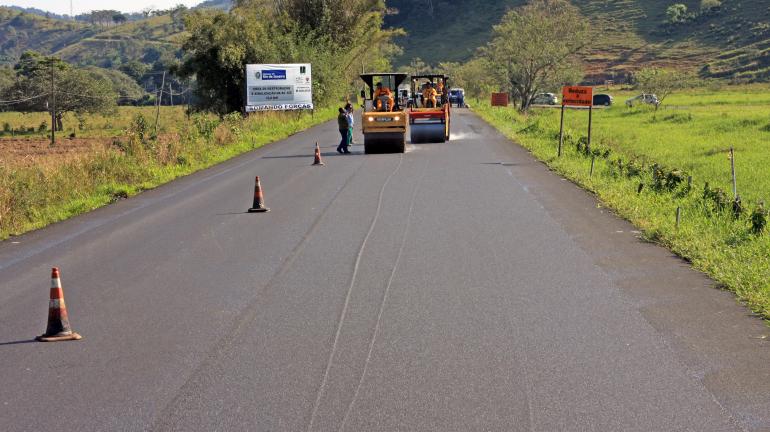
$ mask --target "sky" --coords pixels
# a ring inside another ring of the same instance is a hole
[[[94,10],[112,9],[124,12],[138,12],[148,7],[155,9],[167,9],[179,4],[183,4],[189,7],[200,3],[204,0],[72,0],[73,12],[76,15]],[[32,7],[60,14],[70,14],[70,0],[0,0],[0,6],[11,6]]]

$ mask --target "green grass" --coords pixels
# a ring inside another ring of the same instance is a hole
[[[133,116],[126,116],[131,123],[121,135],[115,139],[112,147],[62,163],[38,164],[32,167],[3,164],[0,157],[0,239],[5,239],[97,208],[168,182],[176,178],[203,169],[330,119],[336,115],[336,109],[318,109],[313,117],[307,113],[261,113],[244,120],[237,114],[226,117],[223,121],[204,115],[193,116],[189,121],[183,121],[174,133],[156,140],[149,138],[152,129],[148,121],[144,127],[134,118],[142,109],[137,109]]]
[[[64,130],[57,135],[62,138],[74,133],[77,138],[88,138],[111,137],[121,134],[125,129],[129,127],[135,115],[141,114],[154,124],[156,108],[150,106],[136,107],[120,106],[114,113],[106,114],[88,114],[83,116],[83,124],[74,113],[66,113],[63,120]],[[38,128],[43,121],[50,128],[51,120],[49,114],[44,112],[23,113],[19,112],[0,112],[0,138],[11,138],[11,133],[2,131],[6,123],[15,131],[33,129],[37,131],[33,133],[14,133],[14,135],[27,136],[33,138],[48,137],[50,132],[38,133]],[[175,132],[178,128],[176,126],[187,122],[184,106],[171,107],[163,106],[160,111],[159,124],[159,134]]]
[[[557,172],[596,194],[603,203],[642,229],[646,238],[666,246],[732,291],[754,311],[770,319],[770,233],[754,234],[751,230],[750,214],[762,200],[770,199],[770,90],[765,86],[695,90],[670,97],[657,113],[648,108],[626,108],[623,103],[630,93],[614,93],[616,106],[594,112],[593,147],[599,154],[593,176],[589,175],[591,157],[578,150],[577,142],[586,134],[587,112],[569,110],[567,114],[564,155],[557,159],[559,109],[536,110],[525,117],[511,108],[493,108],[483,101],[474,105],[476,112],[508,136],[514,139]],[[736,220],[730,209],[718,210],[713,199],[704,198],[703,191],[707,181],[710,189],[721,188],[730,200],[732,195],[730,162],[728,152],[731,146],[735,147],[738,188],[745,210]],[[665,186],[657,190],[652,172],[656,163],[664,174],[675,173],[683,180],[669,191]],[[676,207],[682,208],[682,222],[678,228],[675,223]],[[685,183],[688,176],[693,176],[693,187],[688,191]],[[640,184],[644,185],[641,193],[636,194]]]

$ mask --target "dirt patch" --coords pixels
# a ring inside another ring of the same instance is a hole
[[[0,139],[0,166],[13,167],[54,167],[62,163],[74,160],[80,160],[108,150],[122,151],[122,149],[114,144],[121,140],[120,136],[113,137],[57,138],[55,146],[50,146],[50,139],[40,137],[8,138]],[[179,141],[179,134],[174,133],[160,134],[155,144],[165,152],[170,143]]]
[[[16,138],[12,139],[0,139],[0,163],[9,166],[28,166],[68,161],[74,159],[78,159],[90,154],[105,150],[111,146],[114,138],[62,138],[57,140],[55,145],[51,147],[49,139],[39,138]]]

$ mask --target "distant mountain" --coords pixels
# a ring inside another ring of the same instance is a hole
[[[84,65],[91,65],[110,68],[135,60],[148,64],[152,64],[162,57],[176,57],[185,35],[182,15],[161,15],[113,27],[81,39],[54,52],[54,54],[69,62]]]
[[[770,80],[770,4],[767,0],[715,1],[719,6],[702,10],[700,0],[572,0],[590,21],[597,34],[591,51],[586,58],[586,67],[589,75],[598,80],[623,76],[631,71],[647,65],[694,69],[700,71],[703,76],[749,80]],[[472,57],[478,47],[485,45],[492,35],[492,26],[499,22],[508,9],[525,4],[524,0],[387,0],[388,6],[398,12],[385,18],[387,26],[404,28],[409,35],[397,41],[404,49],[403,55],[396,59],[397,64],[404,65],[417,56],[429,64],[435,65],[442,61],[464,61]],[[676,24],[667,23],[666,9],[675,2],[687,5],[688,11],[683,22]]]
[[[10,9],[29,14],[33,14],[47,18],[63,19],[70,19],[69,15],[62,15],[36,8],[33,7],[27,8],[11,5],[12,6],[5,6]]]
[[[231,8],[233,3],[232,0],[207,0],[194,7],[197,8],[206,8],[217,9],[228,10]]]
[[[770,4],[765,0],[712,0],[713,8],[701,9],[701,0],[573,0],[597,31],[592,48],[585,58],[586,71],[591,79],[621,79],[631,71],[650,65],[698,70],[705,77],[770,81]],[[39,10],[24,13],[15,8],[0,7],[0,63],[12,64],[24,50],[35,50],[47,54],[55,54],[79,64],[114,67],[136,60],[150,64],[162,56],[178,55],[180,43],[185,35],[180,15],[131,16],[125,24],[100,26],[89,22],[66,20]],[[498,23],[508,9],[522,5],[527,0],[385,0],[393,12],[386,17],[386,26],[404,28],[408,34],[397,41],[405,50],[396,60],[396,65],[404,65],[417,56],[432,66],[444,61],[464,61],[473,57],[477,48],[485,45],[492,36],[492,26]],[[686,4],[688,12],[681,23],[667,23],[666,9],[674,2]],[[195,8],[230,9],[232,0],[206,0]]]
[[[96,34],[98,30],[82,23],[43,17],[35,14],[24,13],[14,9],[0,7],[0,63],[14,63],[25,50],[34,50],[44,53],[50,53],[58,51]]]
[[[136,60],[150,65],[163,56],[176,56],[185,36],[183,18],[184,11],[167,13],[121,24],[94,24],[77,21],[56,19],[18,11],[10,8],[0,7],[0,63],[13,64],[25,50],[33,50],[47,55],[54,54],[71,63],[104,67],[117,67],[121,64]]]

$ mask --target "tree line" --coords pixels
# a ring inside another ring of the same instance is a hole
[[[401,30],[383,29],[383,20],[386,9],[384,0],[236,0],[231,11],[204,9],[191,11],[176,9],[188,34],[177,57],[159,51],[151,66],[138,59],[118,65],[119,71],[75,66],[55,57],[44,56],[35,52],[25,52],[13,69],[0,69],[0,110],[9,109],[23,111],[51,111],[55,101],[56,128],[60,129],[64,113],[109,112],[119,103],[172,103],[175,89],[186,89],[177,93],[177,102],[190,102],[194,109],[210,111],[223,115],[242,110],[245,105],[245,65],[253,63],[311,63],[313,67],[313,88],[315,104],[322,106],[341,101],[351,90],[360,70],[382,70],[390,68],[390,58],[399,50],[392,42],[393,37],[402,34]]]
[[[384,0],[236,0],[231,11],[196,10],[187,15],[185,23],[190,36],[183,44],[184,58],[174,72],[181,77],[195,80],[194,93],[197,108],[209,110],[221,114],[242,110],[245,105],[245,64],[296,63],[313,63],[313,89],[315,104],[324,105],[341,100],[351,87],[361,69],[378,70],[389,68],[389,58],[399,49],[392,43],[392,38],[402,33],[398,30],[383,30],[383,19],[386,9]]]
[[[53,111],[56,130],[63,130],[62,120],[66,112],[85,113],[109,113],[119,104],[173,103],[190,102],[195,109],[211,111],[222,115],[242,110],[245,105],[245,65],[249,63],[279,63],[308,62],[313,64],[314,94],[315,103],[322,106],[344,99],[361,68],[371,70],[388,68],[390,58],[398,49],[390,40],[401,31],[382,29],[385,6],[384,0],[237,0],[229,12],[218,10],[172,10],[180,16],[189,35],[182,44],[180,58],[165,56],[160,52],[150,66],[138,59],[120,65],[117,70],[72,65],[54,56],[45,56],[34,51],[25,52],[13,69],[0,68],[0,110],[35,111]],[[101,14],[106,20],[108,13]]]
[[[462,87],[473,97],[488,97],[489,93],[500,91],[509,93],[515,105],[523,112],[528,110],[537,93],[559,90],[563,85],[579,84],[584,76],[582,58],[591,47],[594,34],[587,17],[583,16],[578,8],[566,0],[533,0],[522,6],[508,11],[499,23],[493,27],[493,38],[487,45],[479,48],[473,59],[464,63],[440,63],[435,69],[416,59],[408,69],[437,70],[447,73],[453,77],[453,86]],[[672,91],[693,85],[694,79],[691,73],[645,66],[631,76],[639,90],[646,93],[657,93],[661,103]]]

